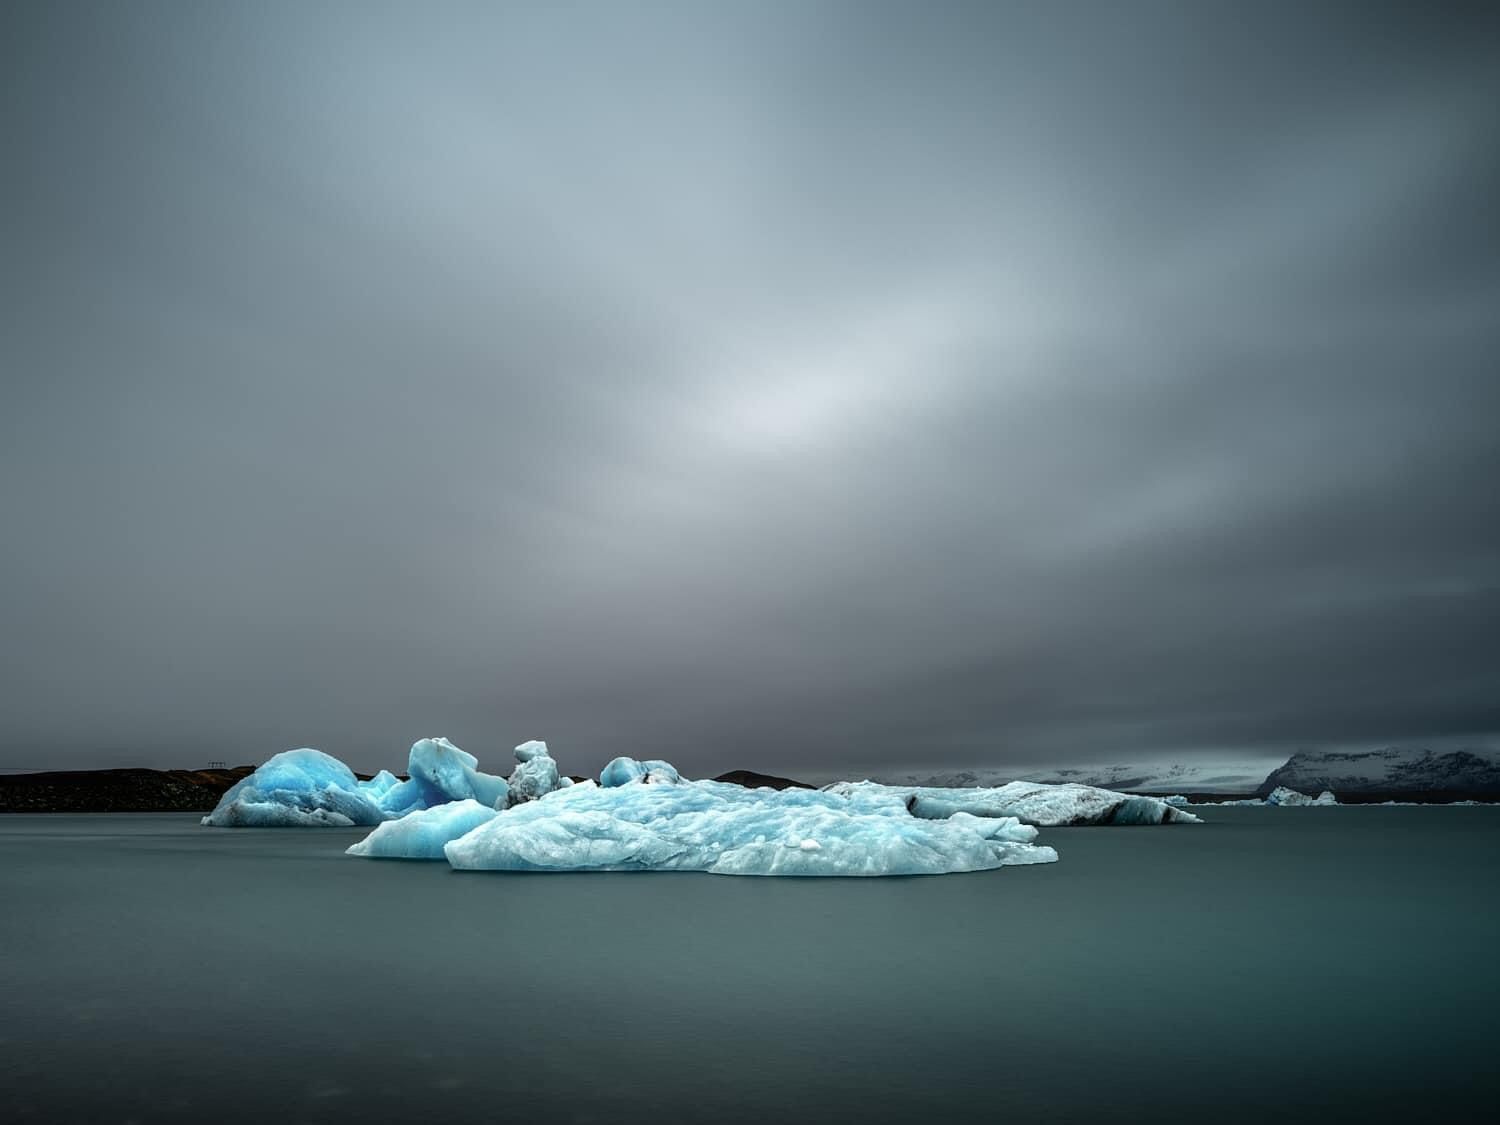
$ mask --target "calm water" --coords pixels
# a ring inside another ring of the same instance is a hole
[[[1139,1119],[1187,1112],[1217,1120],[1422,1113],[1463,1120],[1500,1093],[1494,1062],[1500,998],[1500,808],[1221,810],[1204,827],[1046,830],[1063,857],[1056,865],[926,879],[784,880],[685,875],[491,875],[341,856],[360,831],[210,831],[180,816],[0,816],[0,1117],[10,1121],[119,1121],[535,1120],[871,1121]]]

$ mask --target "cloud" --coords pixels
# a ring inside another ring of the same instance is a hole
[[[3,518],[0,764],[241,761],[309,743],[368,766],[390,764],[416,736],[443,733],[484,755],[544,736],[579,770],[619,753],[671,757],[691,773],[747,764],[786,772],[1209,752],[1316,742],[1485,736],[1496,730],[1500,448],[1493,357],[1500,342],[1500,245],[1488,212],[1500,186],[1494,22],[1484,13],[1419,18],[1397,7],[1266,5],[1214,14],[1203,5],[826,5],[544,9],[257,5],[193,12],[107,6],[7,10],[4,117],[15,172],[4,208]]]

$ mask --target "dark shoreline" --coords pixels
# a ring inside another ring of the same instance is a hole
[[[0,813],[210,812],[231,786],[254,771],[251,765],[193,770],[159,770],[144,768],[38,772],[0,776]],[[1340,805],[1380,804],[1390,800],[1438,805],[1470,800],[1495,803],[1495,793],[1460,790],[1385,791],[1338,794]],[[715,780],[754,786],[813,788],[805,783],[743,769],[720,774]],[[1186,796],[1191,803],[1208,805],[1253,797],[1254,793],[1143,792],[1148,797]]]

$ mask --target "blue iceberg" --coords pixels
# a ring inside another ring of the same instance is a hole
[[[414,743],[409,754],[409,779],[386,792],[383,798],[384,807],[396,815],[428,808],[454,801],[473,800],[492,808],[503,808],[508,801],[509,789],[506,779],[477,771],[477,758],[455,746],[445,738],[426,738]]]
[[[510,790],[504,778],[479,772],[476,758],[442,738],[427,738],[412,745],[408,760],[409,779],[402,781],[386,770],[363,782],[342,761],[314,749],[291,750],[276,755],[230,789],[202,823],[212,827],[344,827],[374,825],[412,813],[456,801],[472,800],[496,810],[506,806]]]
[[[642,761],[622,756],[614,759],[606,765],[600,775],[599,785],[605,789],[640,783],[649,784],[676,784],[682,781],[678,771],[669,763],[659,760],[648,760]]]
[[[203,818],[203,825],[219,827],[294,827],[313,826],[346,827],[377,824],[391,816],[382,807],[372,783],[360,782],[344,763],[317,750],[304,748],[279,753],[227,791],[211,814]]]

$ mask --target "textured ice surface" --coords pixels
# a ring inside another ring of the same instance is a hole
[[[1037,830],[1008,817],[976,817],[961,812],[941,821],[913,817],[899,794],[862,792],[852,797],[818,790],[750,790],[728,783],[680,780],[666,763],[639,763],[619,758],[606,767],[599,787],[585,784],[558,790],[544,800],[518,805],[448,844],[444,851],[454,868],[473,870],[540,871],[695,871],[747,875],[896,875],[949,873],[1055,861],[1053,849],[1033,844]],[[669,772],[672,784],[635,784]]]
[[[658,784],[676,784],[682,780],[677,770],[669,763],[659,760],[648,760],[642,761],[622,756],[614,759],[606,765],[600,775],[599,781],[600,787],[611,788],[637,783]]]
[[[549,753],[545,742],[533,740],[517,746],[514,751],[518,764],[509,779],[510,803],[514,805],[534,800],[559,788],[561,783],[557,766]]]
[[[347,854],[376,858],[444,860],[443,846],[502,813],[471,798],[414,812],[400,818],[379,824],[365,839],[347,849]]]
[[[1337,799],[1332,791],[1325,790],[1316,798],[1283,786],[1273,790],[1264,801],[1268,805],[1295,807],[1302,806],[1326,806],[1337,805]]]
[[[1015,817],[1024,823],[1046,827],[1089,825],[1138,825],[1200,822],[1196,815],[1157,798],[1126,794],[1077,784],[1054,785],[1014,782],[994,788],[942,788],[889,786],[867,781],[835,783],[824,790],[854,799],[888,795],[897,796],[916,817],[940,819],[962,812],[981,817]]]
[[[492,808],[503,808],[509,795],[506,779],[477,771],[477,759],[442,738],[428,738],[413,744],[408,757],[409,780],[401,781],[385,769],[368,781],[360,781],[340,760],[314,749],[298,749],[277,754],[226,792],[212,813],[202,819],[203,825],[219,827],[353,826],[374,825],[412,812],[470,798]]]

